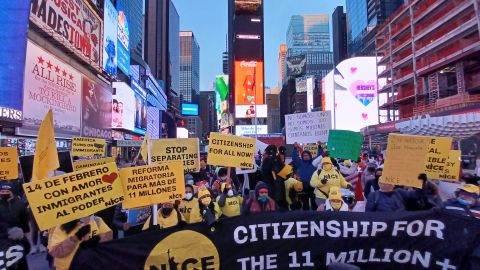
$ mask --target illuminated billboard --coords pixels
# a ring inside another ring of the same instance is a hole
[[[237,14],[240,13],[250,13],[254,14],[259,12],[260,8],[261,8],[262,0],[235,0],[235,11]]]
[[[235,61],[235,66],[234,70],[235,74],[235,105],[241,105],[264,104],[264,92],[263,69],[263,62],[259,61]]]
[[[117,73],[117,62],[118,48],[117,44],[118,34],[117,36],[118,28],[118,13],[113,4],[109,0],[105,0],[104,11],[104,30],[103,37],[104,35],[103,50],[103,67],[105,71],[114,77],[116,77]]]
[[[256,118],[254,117],[260,118],[264,118],[268,117],[268,113],[267,106],[266,104],[264,105],[239,105],[235,106],[235,118]]]
[[[239,136],[250,135],[260,134],[261,135],[268,134],[268,126],[266,125],[236,125],[235,128],[235,135]]]
[[[183,103],[182,106],[182,115],[198,116],[199,112],[199,108],[198,104],[189,104]]]
[[[334,128],[339,129],[357,131],[367,126],[378,124],[377,75],[376,61],[375,57],[355,57],[343,61],[337,65],[335,72],[331,71],[322,81],[322,97],[323,109],[332,111],[332,121]]]

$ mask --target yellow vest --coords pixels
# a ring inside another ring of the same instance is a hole
[[[228,197],[226,199],[225,204],[222,208],[221,206],[220,208],[223,214],[224,215],[228,217],[233,217],[238,216],[240,215],[240,211],[243,200],[243,198],[237,195],[236,196]],[[219,197],[217,198],[217,202],[218,204]]]
[[[200,212],[199,203],[197,198],[192,198],[192,200],[188,201],[184,199],[181,200],[179,206],[178,205],[178,210],[182,215],[184,219],[188,224],[197,223],[202,221],[202,217]]]

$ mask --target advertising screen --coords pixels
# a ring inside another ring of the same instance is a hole
[[[118,66],[120,70],[128,76],[130,72],[130,56],[129,35],[129,26],[125,9],[121,2],[122,1],[117,1],[118,19]]]
[[[82,93],[83,95],[82,100],[83,104],[82,109],[82,137],[92,137],[108,139],[112,138],[111,128],[112,118],[112,94],[111,90],[84,77],[82,79]]]
[[[182,115],[188,115],[197,116],[199,112],[199,108],[198,104],[182,104]]]
[[[268,134],[268,126],[266,125],[236,125],[235,128],[235,135],[240,136],[248,135],[261,134]]]
[[[251,14],[256,14],[260,12],[261,8],[262,0],[235,0],[235,12],[238,14],[244,13]]]
[[[23,101],[23,109],[24,118],[23,125],[19,130],[19,134],[36,136],[41,123],[48,110],[52,108],[56,138],[67,138],[80,135],[81,120],[82,76],[78,71],[63,62],[33,43],[29,41],[27,47],[24,82]]]
[[[260,118],[264,118],[268,117],[268,114],[267,105],[239,105],[235,106],[235,118],[253,118],[255,117]]]
[[[116,77],[117,67],[117,57],[118,53],[117,42],[118,37],[117,33],[118,29],[118,13],[114,6],[110,0],[105,0],[104,13],[104,25],[103,60],[103,69],[112,76]]]
[[[147,106],[147,131],[150,136],[151,139],[159,139],[160,133],[160,123],[161,125],[160,116],[161,116],[159,108]]]
[[[137,83],[133,81],[132,82],[132,89],[134,90],[135,96],[135,111],[134,132],[138,133],[143,135],[146,134],[147,126],[147,103],[146,98],[147,94],[145,90]]]
[[[264,104],[264,92],[263,69],[263,62],[257,61],[235,61],[235,104],[238,105]]]
[[[343,61],[337,65],[337,72],[332,71],[322,80],[322,97],[324,100],[324,110],[328,110],[332,111],[332,126],[337,129],[358,131],[366,126],[378,124],[377,80],[376,67],[376,61],[375,57],[355,57]]]
[[[66,4],[67,1],[57,1],[31,0],[30,16],[30,20],[47,34],[63,45],[70,51],[98,70],[103,66],[100,57],[102,48],[101,47],[102,20],[90,6],[86,1],[78,0],[74,1],[70,1]],[[18,1],[8,1],[14,3]]]
[[[27,41],[27,30],[25,26],[28,24],[30,1],[26,0],[20,0],[18,1],[4,1],[0,10],[0,16],[6,20],[0,33],[0,38],[3,44],[0,47],[0,85],[5,86],[9,86],[0,88],[0,121],[5,120],[11,122],[21,123],[22,119],[22,98],[23,88],[24,70]]]
[[[288,57],[286,58],[287,76],[299,76],[305,74],[306,70],[307,63],[306,59],[306,55],[297,55],[299,56],[294,56]]]
[[[131,88],[127,84],[123,82],[113,82],[112,86],[114,89],[114,93],[112,97],[112,128],[131,130],[132,131],[134,130],[135,122],[135,94]]]

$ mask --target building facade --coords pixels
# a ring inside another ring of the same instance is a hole
[[[332,16],[332,20],[333,42],[333,61],[335,66],[347,58],[348,54],[347,47],[347,32],[346,15],[343,10],[343,6],[337,6]]]
[[[215,91],[200,91],[199,106],[199,114],[201,118],[202,122],[202,134],[204,138],[211,132],[216,132],[218,129],[217,113],[215,107],[216,103],[216,95]]]
[[[330,38],[329,19],[328,15],[292,15],[287,32],[287,39],[288,56],[292,56],[302,54],[309,51],[322,51],[326,52],[330,51]]]
[[[198,43],[192,31],[181,31],[180,34],[180,94],[182,98],[181,101],[183,103],[198,103],[198,97],[200,94],[200,80],[199,76],[200,68],[200,48]]]
[[[184,117],[186,125],[189,135],[188,137],[191,138],[202,138],[202,126],[203,126],[201,117],[199,116],[186,116],[188,117]]]
[[[280,95],[277,93],[273,93],[271,94],[266,94],[267,113],[268,117],[267,119],[268,131],[269,134],[274,133],[280,133],[281,131],[280,110]]]
[[[144,22],[144,14],[143,10],[144,0],[115,0],[121,3],[125,8],[127,16],[127,19],[129,23],[130,37],[129,41],[130,45],[130,53],[132,57],[139,59],[143,59],[143,48]]]
[[[285,44],[281,44],[279,50],[278,60],[279,76],[279,86],[280,88],[283,84],[284,79],[286,75],[285,64],[286,57],[287,53],[287,45]]]

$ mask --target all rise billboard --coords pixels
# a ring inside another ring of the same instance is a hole
[[[241,105],[264,104],[264,94],[263,61],[243,61],[235,61],[235,105]]]

